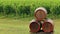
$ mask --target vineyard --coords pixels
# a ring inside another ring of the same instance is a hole
[[[60,17],[60,3],[59,5],[60,1],[60,0],[0,0],[0,17],[4,16],[5,17],[20,17],[18,18],[23,17],[30,17],[34,15],[34,12],[36,8],[41,7],[45,7],[47,9],[48,13],[48,17],[53,18],[55,17],[58,18]]]

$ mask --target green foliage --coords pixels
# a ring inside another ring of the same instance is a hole
[[[30,6],[20,6],[18,7],[19,11],[18,13],[19,15],[23,14],[30,15],[31,11],[30,13]]]
[[[3,10],[3,6],[0,5],[0,14],[2,15],[4,13]]]
[[[23,0],[1,0],[0,3],[0,15],[4,14],[2,15],[7,16],[13,16],[11,15],[15,16],[24,17],[29,17],[34,15],[34,12],[36,8],[41,7],[45,7],[47,9],[49,16],[48,14],[49,18],[52,14],[53,17],[57,16],[60,17],[57,15],[60,15],[60,3],[59,5],[60,1],[58,0],[53,1],[55,0],[42,0],[44,1],[40,0],[30,0],[32,1],[26,0],[21,1]],[[52,18],[52,17],[51,16],[51,18]]]
[[[12,14],[16,14],[15,10],[12,6],[8,5],[6,5],[4,9],[5,11],[6,16],[7,15]]]
[[[56,15],[60,15],[60,6],[58,6],[53,9],[55,10],[54,13]]]

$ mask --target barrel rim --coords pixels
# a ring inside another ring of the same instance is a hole
[[[30,27],[30,32],[38,32],[40,29],[40,25],[41,24],[35,22],[37,24],[38,24],[38,29],[34,30],[31,30],[31,24],[34,22],[31,23],[30,24],[29,29]]]
[[[40,11],[42,10],[40,8],[39,10],[38,10],[34,13],[34,17],[35,16],[37,20],[43,20],[45,17],[46,19],[47,13],[45,13],[43,9],[42,11],[44,12],[44,16],[44,17],[39,19],[36,15],[37,12]]]
[[[54,27],[54,25],[49,22],[47,22],[48,23],[50,23],[52,27],[51,27],[50,31],[45,31],[44,26],[46,24],[46,22],[44,22],[42,25],[42,30],[45,32],[49,32],[53,31]]]

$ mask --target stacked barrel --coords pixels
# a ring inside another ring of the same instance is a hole
[[[30,27],[30,32],[35,33],[43,31],[41,32],[48,32],[46,33],[51,32],[55,31],[54,30],[54,25],[52,20],[48,18],[47,17],[47,10],[45,9],[46,8],[40,7],[36,9],[34,13],[35,19],[34,19],[30,22],[29,29]]]

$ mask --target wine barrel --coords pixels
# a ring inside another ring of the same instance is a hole
[[[38,32],[41,28],[42,25],[40,23],[39,24],[37,20],[32,20],[29,26],[30,30],[30,32]]]
[[[42,20],[45,18],[46,18],[47,14],[47,10],[45,8],[41,7],[40,7],[36,9],[34,14],[37,20],[41,21]]]
[[[45,32],[52,32],[54,28],[53,21],[50,19],[46,19],[44,23],[42,25],[42,30]]]

